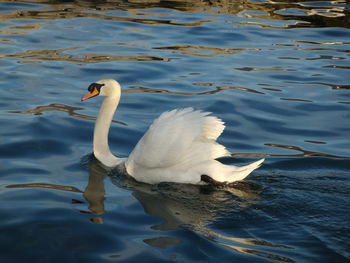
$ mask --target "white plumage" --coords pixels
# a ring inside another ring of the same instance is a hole
[[[162,113],[152,124],[131,153],[127,159],[115,157],[110,151],[108,145],[108,132],[112,118],[120,99],[120,85],[114,80],[102,80],[90,85],[89,89],[90,93],[83,97],[83,100],[99,95],[106,96],[97,119],[94,132],[94,154],[105,166],[112,167],[119,165],[124,165],[128,174],[139,181],[147,183],[172,182],[196,184],[203,184],[201,176],[206,175],[219,182],[231,182],[244,179],[250,173],[261,165],[263,159],[246,166],[238,167],[231,165],[225,165],[216,160],[217,158],[231,155],[224,146],[215,141],[221,134],[225,127],[223,121],[216,117],[210,116],[208,112],[196,111],[191,108],[178,109]]]

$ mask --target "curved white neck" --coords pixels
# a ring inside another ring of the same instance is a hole
[[[93,151],[96,158],[106,166],[113,167],[123,162],[124,160],[123,158],[119,158],[113,155],[109,149],[108,140],[108,135],[113,116],[117,107],[119,103],[119,95],[114,97],[106,97],[103,102],[100,109],[95,125],[94,129],[93,144]]]

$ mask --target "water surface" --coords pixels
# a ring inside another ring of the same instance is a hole
[[[292,262],[350,262],[350,176],[350,110],[349,76],[350,28],[348,1],[63,1],[0,1],[0,60],[1,66],[0,129],[0,258],[1,262]],[[265,164],[235,188],[220,188],[163,183],[152,186],[136,182],[117,171],[106,172],[91,155],[93,124],[101,100],[97,98],[82,103],[80,99],[89,84],[103,78],[116,78],[123,86],[122,100],[110,132],[110,143],[114,153],[126,157],[155,117],[167,109],[190,107],[211,112],[225,121],[227,128],[219,140],[232,152],[232,158],[225,158],[222,162],[240,165],[262,157],[266,158]]]

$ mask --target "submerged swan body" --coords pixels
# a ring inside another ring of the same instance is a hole
[[[119,103],[121,92],[120,84],[112,79],[105,79],[92,84],[88,87],[89,92],[81,100],[85,100],[97,96],[105,96],[95,124],[93,142],[93,151],[96,158],[104,165],[108,167],[114,167],[120,165],[124,165],[128,174],[139,181],[152,184],[163,182],[171,182],[195,184],[200,184],[213,182],[220,183],[229,183],[243,179],[260,166],[264,159],[255,162],[245,166],[239,167],[231,165],[225,165],[215,159],[231,155],[224,146],[216,142],[225,127],[223,122],[215,116],[209,116],[210,113],[193,110],[192,108],[178,109],[162,113],[152,124],[131,153],[128,158],[118,158],[111,153],[108,143],[108,133],[114,113]]]

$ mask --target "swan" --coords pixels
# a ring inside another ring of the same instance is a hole
[[[93,138],[93,154],[106,168],[112,168],[122,165],[128,174],[138,181],[150,184],[154,184],[162,182],[168,182],[192,184],[228,184],[245,178],[262,164],[263,159],[241,167],[223,164],[216,159],[220,157],[230,156],[230,152],[222,145],[215,141],[225,129],[223,121],[217,117],[211,116],[209,112],[204,112],[190,108],[176,109],[162,113],[152,124],[127,158],[119,158],[111,153],[108,143],[108,135],[113,116],[119,103],[121,95],[121,86],[115,79],[104,79],[89,85],[87,94],[80,99],[83,101],[98,96],[105,96],[95,123]]]

